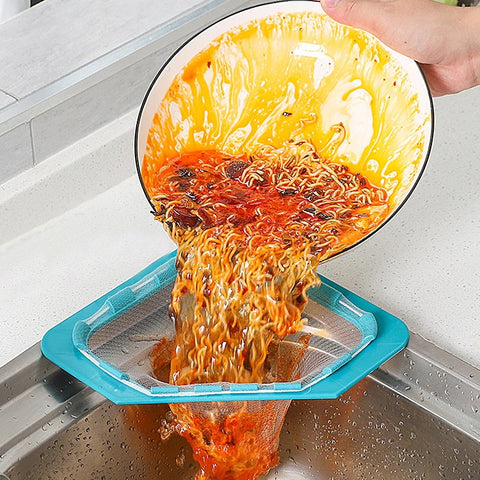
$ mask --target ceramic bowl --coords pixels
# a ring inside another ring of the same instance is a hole
[[[336,23],[325,14],[318,1],[282,1],[246,9],[221,20],[192,37],[163,65],[146,94],[138,118],[135,136],[135,153],[139,177],[148,199],[152,193],[151,180],[161,165],[184,152],[215,149],[231,154],[251,153],[261,144],[280,146],[294,135],[307,137],[320,151],[331,136],[331,126],[340,122],[345,126],[346,138],[335,154],[335,159],[348,165],[351,170],[362,173],[373,183],[386,189],[389,195],[390,213],[380,226],[386,223],[403,205],[419,181],[430,153],[433,131],[433,111],[431,95],[419,66],[412,60],[388,48],[368,33]]]

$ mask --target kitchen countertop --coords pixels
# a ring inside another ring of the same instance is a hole
[[[47,330],[122,282],[174,247],[160,225],[153,220],[146,200],[136,178],[132,148],[135,111],[124,118],[42,163],[41,170],[25,172],[0,187],[0,208],[8,206],[10,213],[3,218],[2,229],[7,229],[19,218],[35,214],[35,202],[61,202],[69,192],[63,190],[58,182],[74,182],[85,149],[94,168],[80,168],[82,188],[88,190],[89,179],[96,185],[88,199],[31,229],[26,224],[22,234],[0,245],[0,317],[2,321],[0,365],[4,364],[41,339]],[[480,87],[469,91],[435,100],[436,126],[433,150],[425,173],[410,199],[394,218],[370,239],[346,254],[322,265],[319,272],[402,319],[411,330],[480,369],[480,254],[480,200],[478,180],[480,176]],[[114,175],[108,170],[96,170],[94,165],[113,164],[107,144],[115,144],[118,135],[125,147],[116,152],[115,165],[121,164],[122,175]],[[64,159],[78,158],[79,165],[65,172]],[[103,189],[98,175],[105,177]]]

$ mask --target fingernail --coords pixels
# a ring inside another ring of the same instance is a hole
[[[325,7],[331,9],[335,8],[339,2],[339,0],[324,0],[324,2],[323,2]]]

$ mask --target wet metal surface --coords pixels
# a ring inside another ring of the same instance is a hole
[[[480,372],[413,335],[408,348],[336,400],[293,401],[280,436],[280,464],[268,474],[267,479],[376,480],[480,479]],[[164,405],[116,406],[48,362],[35,347],[0,370],[0,423],[5,434],[0,440],[0,480],[127,479],[192,479],[197,469],[189,445],[177,434],[167,435],[168,407]]]

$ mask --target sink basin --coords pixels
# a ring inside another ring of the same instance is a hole
[[[358,480],[362,479],[417,480],[423,479],[478,480],[480,476],[480,372],[413,334],[409,346],[336,400],[294,401],[289,410],[280,439],[280,463],[265,478],[272,479]],[[0,370],[0,423],[2,430],[0,441],[0,480],[127,479],[192,479],[197,469],[187,442],[175,433],[168,435],[169,410],[166,405],[148,405],[118,406],[108,401],[42,357],[39,346],[34,346]]]

